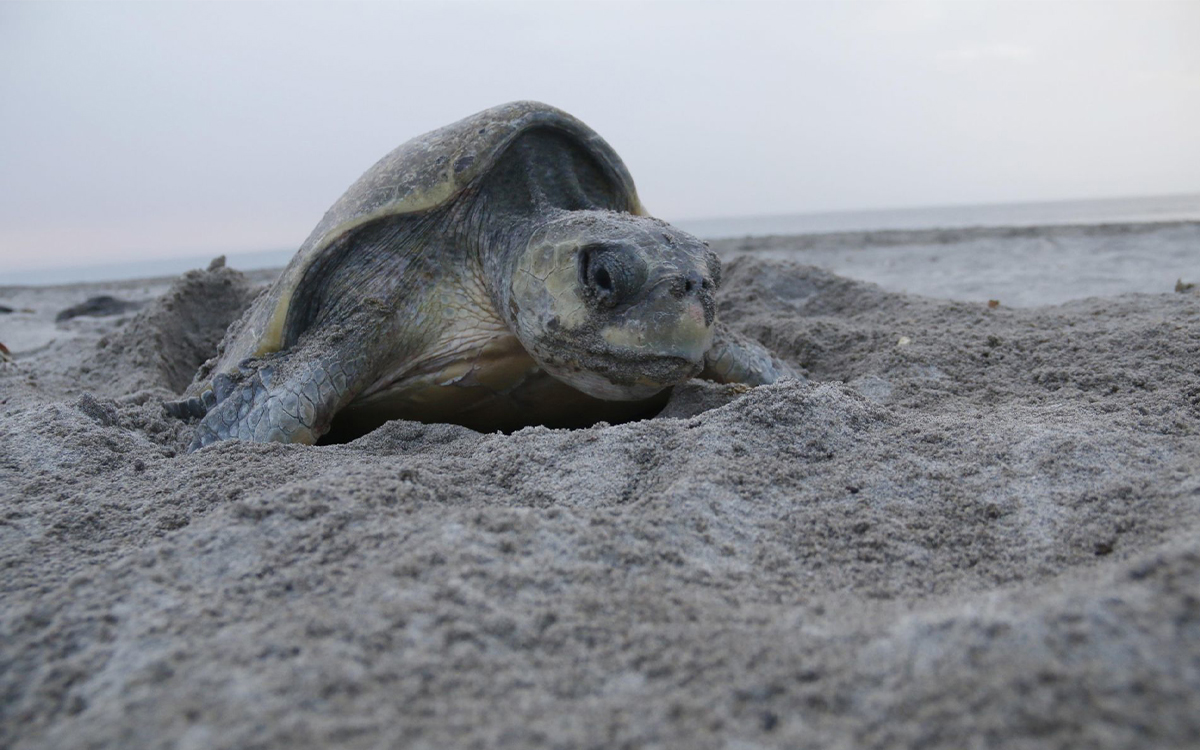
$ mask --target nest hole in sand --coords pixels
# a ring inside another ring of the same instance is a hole
[[[513,433],[526,427],[542,426],[552,429],[586,429],[601,424],[615,425],[662,418],[689,418],[729,403],[747,391],[743,386],[723,385],[697,380],[692,380],[666,390],[653,398],[637,402],[602,401],[597,399],[586,409],[565,409],[538,419],[524,419],[510,415],[498,418],[493,415],[469,415],[453,420],[417,420],[427,424],[455,424],[483,433]],[[336,417],[329,432],[318,441],[318,445],[342,444],[351,442],[371,433],[390,422],[385,418],[362,418],[342,416]]]

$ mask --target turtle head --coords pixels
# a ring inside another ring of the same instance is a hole
[[[555,377],[592,396],[610,400],[640,400],[691,377],[702,369],[704,355],[712,345],[715,316],[714,294],[720,278],[720,262],[702,241],[654,218],[604,211],[564,211],[534,231],[523,251],[517,252],[506,313],[513,331],[540,366]]]

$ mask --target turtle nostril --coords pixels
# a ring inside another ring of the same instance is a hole
[[[685,276],[684,283],[684,287],[685,293],[690,294],[701,288],[707,288],[707,282],[698,272],[692,271]]]

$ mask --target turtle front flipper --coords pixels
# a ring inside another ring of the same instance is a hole
[[[304,346],[257,361],[242,364],[236,377],[222,373],[213,378],[213,388],[196,399],[206,410],[189,449],[193,451],[215,442],[228,439],[273,442],[313,444],[328,431],[335,413],[361,390],[370,365],[364,354],[335,349],[317,357]],[[180,408],[193,413],[197,405],[180,401]]]
[[[767,384],[786,378],[805,380],[804,376],[757,342],[734,333],[718,321],[716,328],[713,345],[705,355],[704,368],[697,377],[719,383],[740,383],[751,386]]]

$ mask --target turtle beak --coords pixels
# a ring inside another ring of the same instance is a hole
[[[604,341],[617,352],[640,356],[652,356],[678,358],[698,365],[712,345],[715,304],[711,294],[711,287],[698,272],[692,271],[685,275],[678,275],[666,278],[657,283],[644,300],[632,307],[600,332]]]

